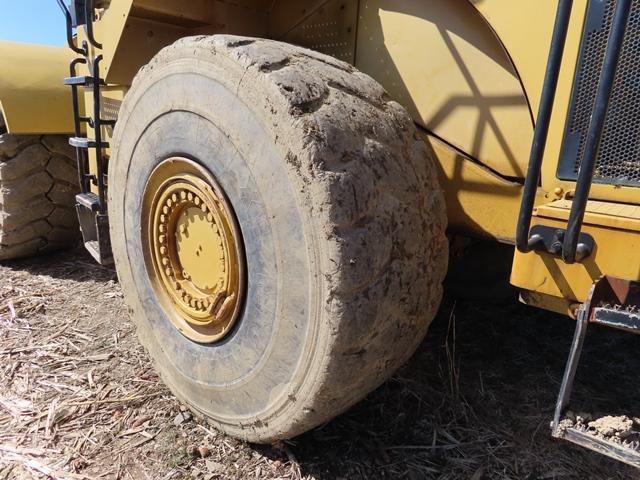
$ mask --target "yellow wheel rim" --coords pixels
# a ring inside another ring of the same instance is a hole
[[[232,211],[224,193],[211,174],[195,162],[184,158],[171,158],[162,162],[152,173],[145,188],[142,217],[144,254],[151,283],[165,305],[165,309],[174,325],[188,338],[201,343],[212,343],[220,340],[230,331],[238,316],[243,301],[245,266],[240,233]]]

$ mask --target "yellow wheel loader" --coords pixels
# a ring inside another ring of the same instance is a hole
[[[341,413],[379,385],[411,355],[423,337],[439,305],[448,258],[447,234],[486,239],[515,246],[511,279],[525,303],[576,318],[577,328],[552,427],[552,434],[639,466],[636,433],[623,442],[595,436],[588,428],[564,418],[586,328],[595,323],[637,332],[640,271],[640,79],[640,0],[236,0],[112,0],[59,2],[67,21],[71,76],[64,81],[71,89],[80,190],[76,203],[85,245],[100,263],[114,263],[141,339],[165,382],[180,399],[228,434],[258,443],[293,437]]]
[[[79,238],[75,201],[78,181],[75,154],[67,139],[73,128],[73,118],[69,95],[58,79],[67,71],[71,55],[67,49],[5,42],[0,42],[0,137],[0,261],[43,253],[77,243]]]

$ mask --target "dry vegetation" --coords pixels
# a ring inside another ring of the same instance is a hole
[[[268,447],[247,445],[226,437],[188,415],[158,380],[136,340],[113,271],[96,266],[84,253],[80,251],[0,265],[0,479],[47,478],[76,479],[288,478],[329,479],[387,478],[394,479],[633,479],[633,469],[549,438],[548,427],[573,327],[569,320],[507,301],[501,304],[446,300],[428,338],[408,365],[377,391],[345,415],[293,441]],[[639,338],[594,328],[588,339],[575,397],[575,405],[590,411],[626,412],[624,405],[632,407],[637,386]]]

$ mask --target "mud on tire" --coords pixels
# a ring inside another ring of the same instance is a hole
[[[74,205],[78,182],[73,150],[64,136],[50,135],[39,136],[13,135],[5,133],[0,135],[0,260],[10,259],[30,256],[70,246],[78,241],[79,233]]]
[[[344,411],[379,385],[416,350],[438,308],[447,261],[446,218],[444,203],[429,149],[418,136],[411,118],[374,80],[344,62],[305,49],[273,41],[227,36],[185,38],[164,49],[138,74],[122,106],[114,136],[115,151],[110,164],[109,216],[116,268],[141,338],[163,379],[176,395],[227,433],[253,442],[267,442],[295,436]],[[247,260],[248,284],[244,311],[233,334],[215,345],[200,345],[183,338],[160,308],[147,276],[142,251],[140,208],[146,180],[159,162],[176,155],[192,159],[206,167],[226,191],[243,235]]]

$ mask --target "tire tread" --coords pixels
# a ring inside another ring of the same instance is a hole
[[[77,181],[77,173],[73,150],[62,135],[14,135],[5,133],[0,136],[0,260],[12,259],[31,256],[70,246],[76,243],[79,237],[77,218],[74,207]]]

